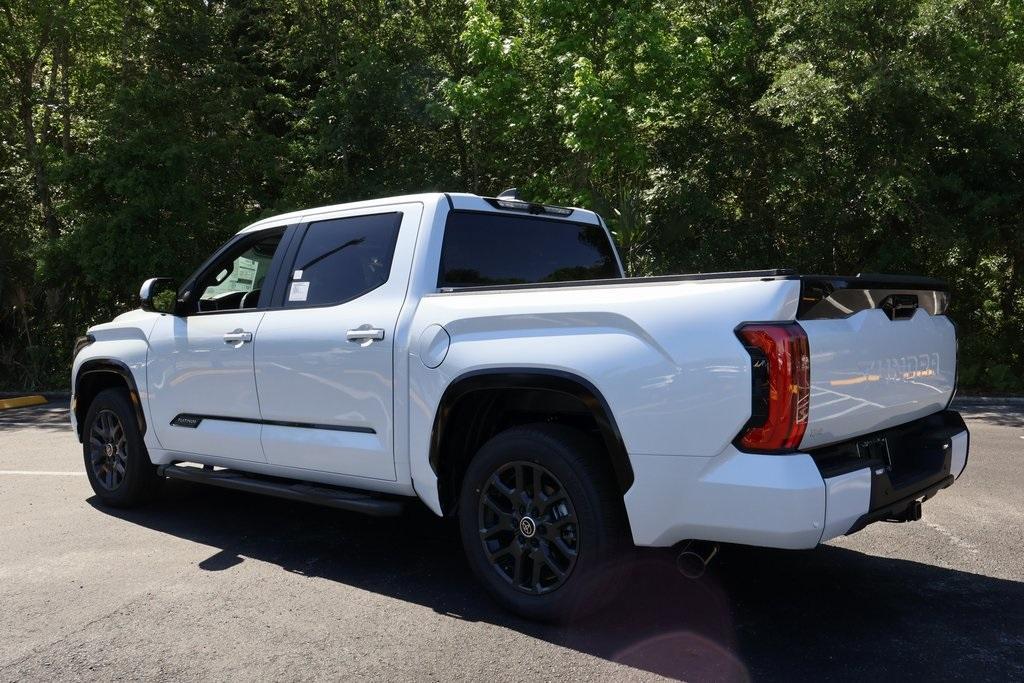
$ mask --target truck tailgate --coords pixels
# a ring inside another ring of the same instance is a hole
[[[954,326],[944,314],[948,298],[940,282],[920,279],[861,280],[857,278],[844,279],[826,295],[814,289],[822,279],[807,278],[804,282],[799,323],[807,334],[810,353],[810,405],[807,429],[800,446],[802,450],[833,443],[909,422],[946,408],[953,393],[956,379],[956,335]]]

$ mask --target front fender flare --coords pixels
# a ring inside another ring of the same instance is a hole
[[[75,376],[71,408],[76,414],[78,436],[80,443],[82,439],[82,423],[85,416],[79,412],[78,398],[83,379],[87,376],[102,373],[118,375],[126,384],[129,392],[129,396],[136,413],[140,434],[145,435],[146,431],[146,422],[137,385],[130,368],[122,361],[116,359],[102,358],[95,358],[84,361]]]

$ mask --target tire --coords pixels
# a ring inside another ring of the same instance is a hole
[[[469,463],[462,483],[458,511],[461,537],[471,569],[494,599],[508,610],[526,618],[543,621],[571,621],[598,610],[614,597],[621,582],[617,577],[630,547],[622,497],[599,443],[578,430],[555,424],[535,424],[511,428],[490,439]],[[536,496],[538,487],[544,495]]]
[[[112,507],[128,508],[146,503],[154,497],[162,480],[151,462],[140,431],[136,414],[125,389],[109,388],[99,393],[90,406],[83,425],[83,453],[86,472],[93,490],[103,503]]]

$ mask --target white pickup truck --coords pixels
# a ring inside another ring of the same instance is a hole
[[[809,548],[878,520],[907,521],[920,518],[921,502],[952,483],[966,465],[969,436],[962,418],[948,408],[955,389],[957,342],[942,281],[898,276],[808,276],[782,270],[625,279],[610,233],[599,216],[584,209],[538,205],[507,196],[431,193],[311,209],[261,220],[236,234],[180,285],[159,277],[142,285],[141,308],[91,328],[75,348],[71,421],[83,445],[88,478],[102,502],[121,507],[142,503],[165,477],[202,482],[381,515],[395,514],[415,498],[439,515],[457,516],[470,565],[483,584],[506,607],[532,618],[556,619],[600,604],[607,585],[599,579],[632,546],[671,546],[686,541],[723,542],[792,549]]]

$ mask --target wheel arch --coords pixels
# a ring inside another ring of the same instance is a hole
[[[446,515],[454,508],[457,492],[453,489],[470,458],[487,439],[508,426],[539,421],[535,419],[511,420],[501,409],[514,406],[525,414],[570,421],[574,425],[593,430],[603,447],[622,496],[633,486],[634,474],[624,442],[610,407],[598,388],[586,379],[570,372],[544,368],[508,367],[470,371],[455,378],[446,388],[436,410],[430,439],[429,464],[437,478],[441,508]]]
[[[99,359],[90,359],[82,363],[75,376],[71,407],[76,419],[78,440],[82,441],[83,423],[93,400],[102,391],[109,388],[123,388],[127,390],[138,422],[140,434],[146,435],[146,422],[137,385],[130,368],[122,360],[101,358]]]

